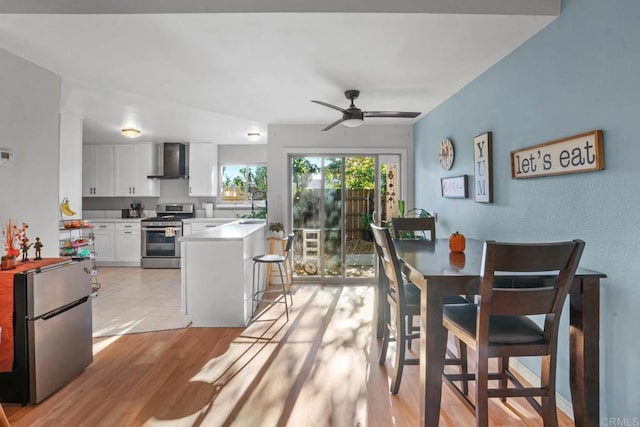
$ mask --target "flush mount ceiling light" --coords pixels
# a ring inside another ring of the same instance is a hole
[[[249,132],[251,133],[247,133],[247,138],[249,142],[255,142],[260,140],[261,134],[257,132]]]
[[[123,135],[129,138],[135,138],[140,136],[141,135],[141,131],[137,129],[133,128],[125,128],[121,130],[122,135]]]

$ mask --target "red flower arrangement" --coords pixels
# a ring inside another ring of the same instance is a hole
[[[10,220],[8,220],[6,228],[4,233],[5,235],[5,249],[7,257],[16,257],[20,255],[20,251],[19,247],[22,241],[26,234],[26,229],[28,228],[28,224],[22,222],[22,227],[19,227]]]

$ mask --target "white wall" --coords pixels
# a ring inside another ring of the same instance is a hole
[[[405,153],[407,158],[407,177],[413,177],[413,130],[411,125],[383,125],[365,124],[357,128],[348,128],[340,126],[325,132],[321,131],[322,126],[316,125],[271,125],[268,129],[268,139],[269,143],[267,147],[268,167],[268,217],[269,221],[283,222],[288,226],[285,218],[287,210],[287,195],[289,179],[287,162],[289,154],[303,154],[307,155],[323,153],[332,154],[350,154]],[[405,194],[413,195],[413,180],[408,180]],[[408,200],[409,206],[413,205],[412,200]]]
[[[74,217],[80,217],[82,209],[82,118],[72,113],[66,112],[60,112],[60,135],[59,139],[60,147],[59,187],[60,203],[65,197],[69,199],[71,208],[79,214]]]
[[[251,145],[218,145],[218,162],[221,163],[255,164],[267,162],[267,144],[253,144]]]
[[[53,257],[58,255],[59,144],[60,77],[19,57],[0,49],[0,147],[13,151],[14,166],[0,167],[0,224],[4,227],[8,219],[29,223],[28,237],[34,242],[36,237],[40,237],[44,245],[42,252],[43,257]],[[4,247],[0,251],[4,253]]]

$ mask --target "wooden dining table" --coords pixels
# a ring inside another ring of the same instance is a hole
[[[484,241],[467,239],[464,253],[450,253],[447,239],[432,240],[394,240],[404,274],[421,289],[420,344],[420,403],[421,425],[431,427],[438,426],[440,413],[442,382],[447,336],[443,323],[443,298],[447,295],[478,295]],[[600,279],[605,278],[605,274],[579,267],[571,286],[569,301],[570,328],[569,339],[570,361],[570,387],[575,423],[578,427],[599,425],[599,293]],[[385,275],[380,273],[377,300],[377,337],[381,338],[383,328],[382,309]]]

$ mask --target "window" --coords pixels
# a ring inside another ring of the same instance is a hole
[[[220,202],[224,204],[249,204],[253,199],[262,200],[266,199],[267,185],[267,167],[259,165],[223,165],[221,169],[221,181]]]

